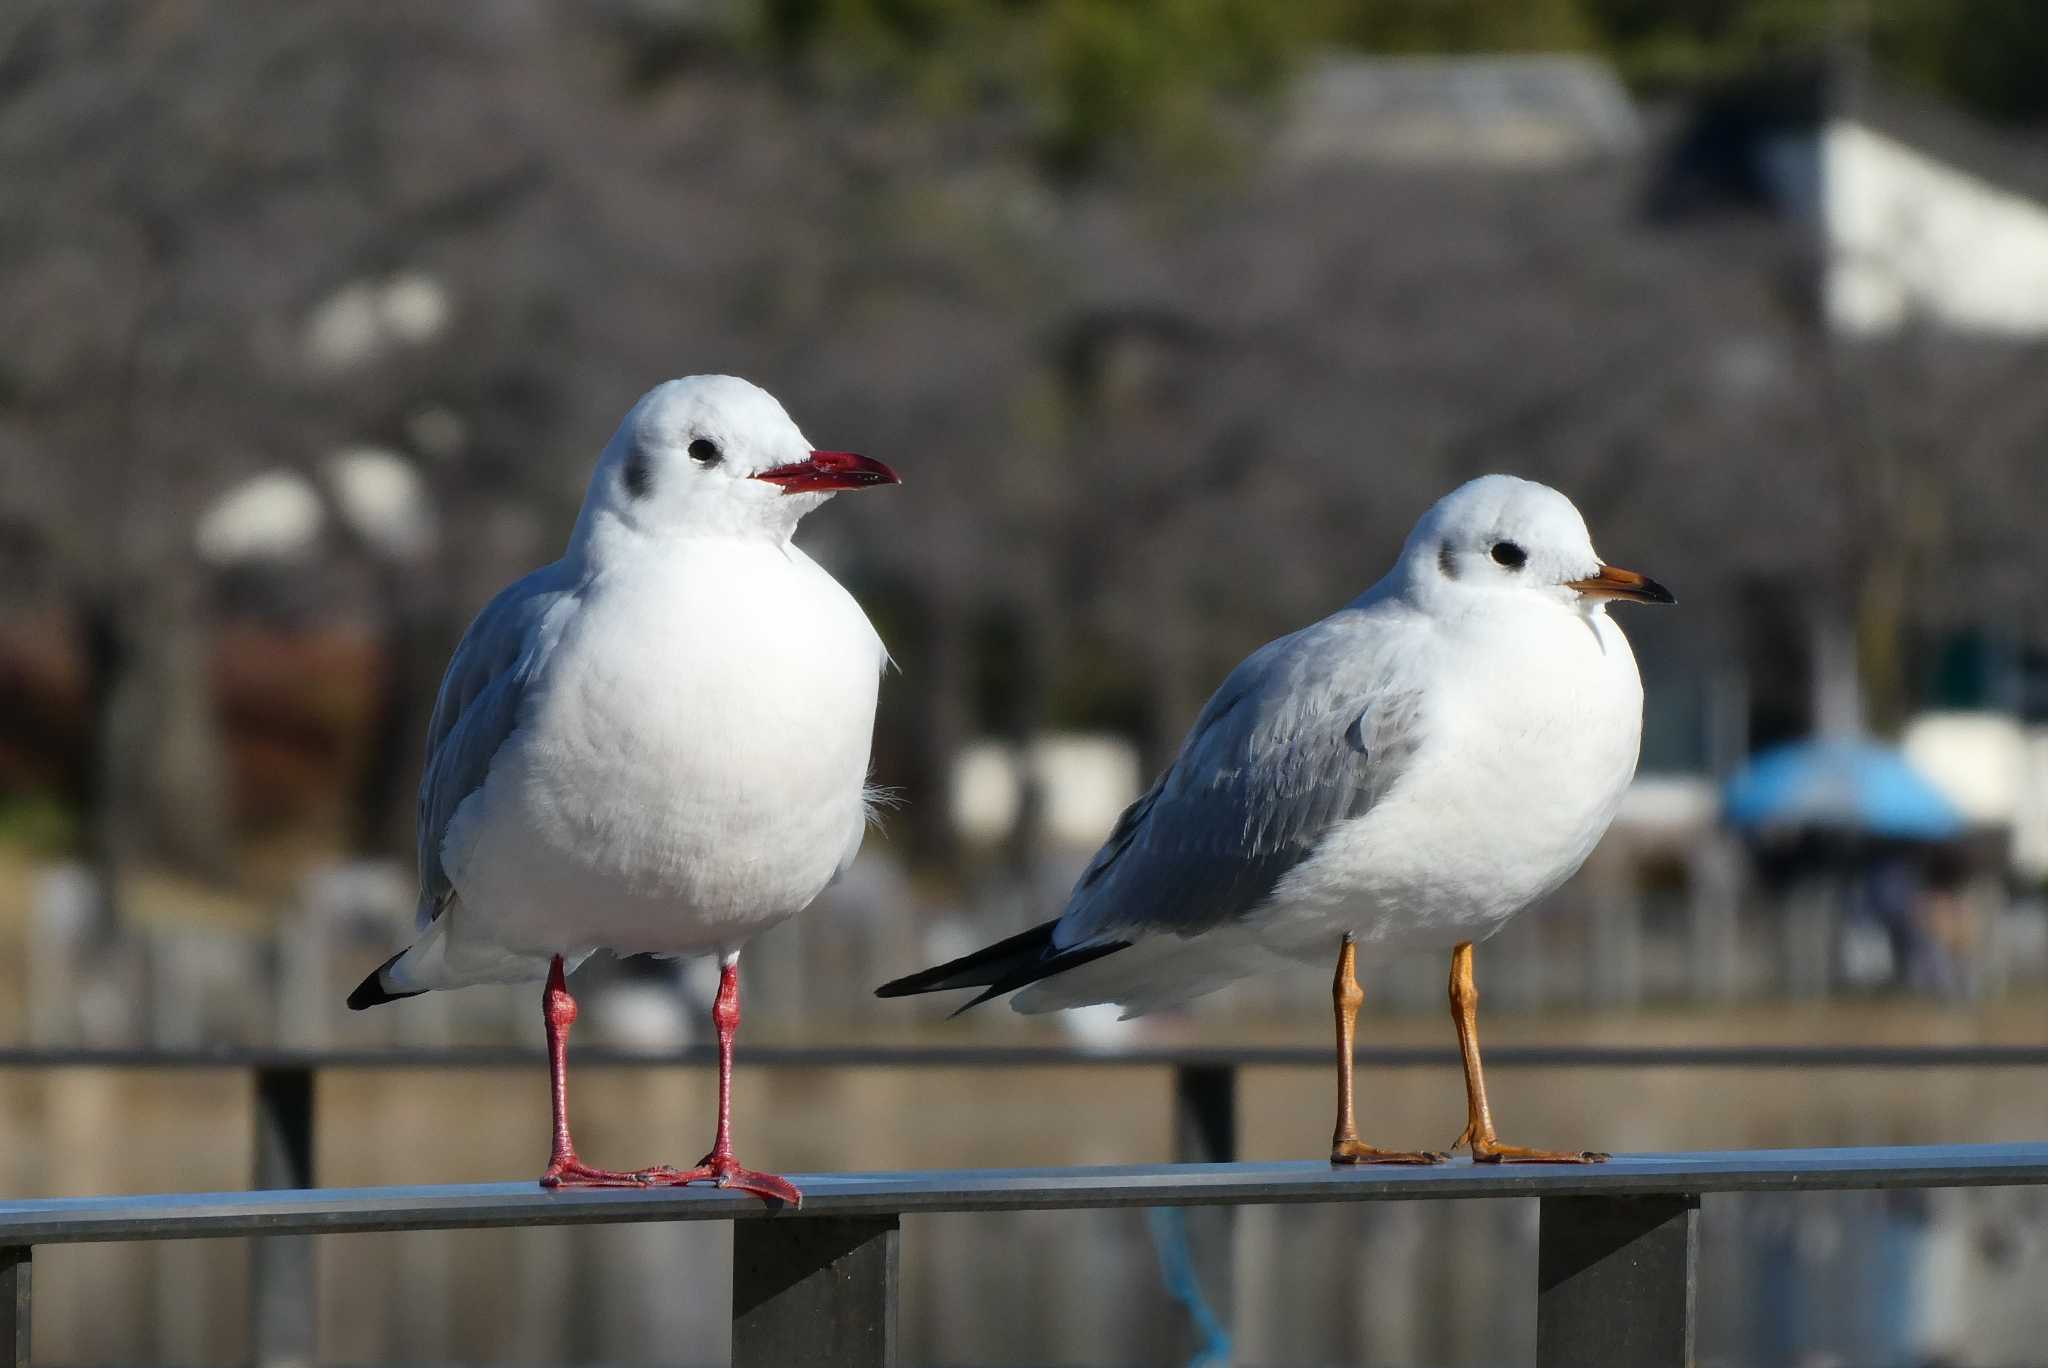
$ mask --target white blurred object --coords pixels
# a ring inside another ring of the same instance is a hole
[[[2048,908],[2038,899],[2002,905],[1994,914],[1992,958],[2005,978],[2013,980],[2037,977],[2048,965]]]
[[[1848,921],[1840,929],[1838,949],[1841,976],[1847,984],[1860,989],[1870,989],[1891,983],[1902,972],[1886,929],[1861,918]]]
[[[198,518],[194,532],[195,546],[202,559],[217,566],[262,559],[292,559],[310,552],[324,527],[325,513],[320,494],[309,480],[293,471],[273,468],[244,481],[213,502]]]
[[[1688,837],[1712,829],[1717,821],[1720,801],[1718,785],[1706,776],[1664,772],[1639,773],[1623,796],[1612,827],[1618,832],[1666,838]]]
[[[2048,728],[2032,728],[2025,734],[2022,785],[2013,823],[2012,860],[2016,871],[2036,879],[2048,878]]]
[[[303,340],[305,359],[316,370],[336,372],[364,364],[401,345],[417,346],[433,341],[445,331],[453,315],[452,297],[443,283],[421,271],[403,271],[383,280],[358,280],[345,285],[317,305],[307,320]]]
[[[1097,1048],[1132,1044],[1134,1036],[1145,1028],[1143,1021],[1122,1019],[1121,1009],[1113,1003],[1084,1005],[1059,1014],[1057,1019],[1068,1035],[1081,1045]]]
[[[81,1042],[78,968],[91,944],[99,913],[99,890],[92,873],[82,864],[65,862],[39,871],[33,884],[27,941],[27,1009],[30,1043],[41,1046],[71,1046]]]
[[[340,370],[368,359],[379,348],[381,331],[374,288],[364,281],[344,286],[317,306],[307,321],[303,345],[307,361],[319,370]]]
[[[1139,796],[1143,788],[1136,746],[1111,735],[1062,734],[1040,738],[1031,745],[1030,764],[1044,796],[1046,834],[1061,844],[1092,849],[1107,835],[1124,809]]]
[[[687,1043],[694,1032],[682,993],[674,982],[636,981],[609,983],[592,996],[590,1016],[594,1037],[605,1044],[633,1051],[656,1052],[671,1050]]]
[[[1838,617],[1819,616],[1810,624],[1811,666],[1810,694],[1815,734],[1824,739],[1850,742],[1866,734],[1866,721],[1860,669],[1854,627]]]
[[[1822,139],[1824,170],[1821,178],[1828,261],[1825,293],[1827,317],[1834,328],[1853,334],[1890,333],[1919,319],[1973,331],[2018,335],[2048,333],[2048,207],[1850,120],[1839,118],[1828,125]]]
[[[1032,741],[1021,765],[1016,747],[997,741],[977,741],[963,747],[955,762],[952,783],[952,817],[957,831],[970,841],[991,845],[1010,835],[1020,818],[1026,775],[1039,787],[1045,835],[1057,845],[1091,849],[1112,829],[1121,811],[1141,793],[1138,750],[1130,742],[1108,734],[1056,733]]]
[[[448,290],[435,277],[413,270],[399,274],[385,284],[379,300],[381,320],[387,332],[397,340],[416,345],[432,341],[446,329],[452,314],[452,305]]]
[[[975,741],[963,746],[954,761],[950,790],[952,823],[959,834],[971,842],[993,846],[1015,828],[1021,806],[1021,784],[1012,747],[993,741]]]
[[[2018,814],[2027,775],[2027,742],[2021,724],[2009,714],[1959,711],[1922,713],[1907,724],[1902,737],[1902,749],[1909,762],[1944,794],[1974,826],[2003,826],[2012,824]]]
[[[263,981],[269,946],[259,938],[234,930],[201,925],[146,927],[142,933],[146,948],[148,1044],[156,1048],[193,1049],[220,1042],[259,1038],[268,1025],[269,1003],[247,988]]]
[[[384,555],[403,560],[415,559],[432,552],[436,531],[434,511],[426,484],[414,464],[400,454],[373,445],[345,448],[327,459],[322,468],[341,517],[358,537]]]
[[[418,885],[409,859],[344,859],[318,863],[301,878],[290,904],[282,910],[275,936],[276,991],[273,1039],[289,1048],[327,1048],[342,1038],[357,1044],[369,1039],[360,1020],[349,1021],[346,1037],[337,1037],[350,966],[379,946],[386,945],[412,927]],[[390,1039],[417,1046],[448,1043],[450,1012],[430,997],[416,1011],[379,1023]]]

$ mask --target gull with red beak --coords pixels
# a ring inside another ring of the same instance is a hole
[[[886,464],[852,453],[814,450],[774,398],[743,379],[700,375],[656,386],[629,411],[600,457],[564,557],[505,588],[472,623],[449,663],[433,716],[418,811],[419,939],[369,975],[348,1000],[356,1010],[435,989],[546,980],[542,1000],[551,1071],[554,1136],[543,1185],[637,1186],[713,1182],[796,1205],[801,1195],[785,1179],[740,1167],[731,1144],[731,1082],[741,946],[754,934],[802,910],[853,862],[870,814],[868,771],[879,680],[888,653],[851,595],[790,541],[800,519],[839,491],[898,482]],[[588,1166],[574,1151],[567,1114],[566,1041],[577,1011],[564,977],[597,949],[674,956],[718,955],[722,974],[712,1014],[721,1053],[715,1144],[697,1165],[617,1171]]]
[[[1061,917],[971,955],[882,986],[882,997],[979,987],[971,1005],[1020,988],[1014,1009],[1028,1013],[1101,1002],[1122,1003],[1127,1017],[1206,994],[1236,979],[1298,961],[1336,965],[1333,995],[1338,1072],[1332,1163],[1439,1163],[1444,1153],[1377,1149],[1361,1140],[1354,1119],[1352,1053],[1360,991],[1356,962],[1430,949],[1451,951],[1450,1006],[1464,1061],[1468,1121],[1457,1139],[1477,1161],[1593,1162],[1604,1155],[1504,1145],[1494,1132],[1477,1040],[1472,948],[1579,868],[1607,828],[1637,765],[1644,694],[1629,644],[1606,610],[1613,600],[1669,604],[1674,597],[1652,579],[1601,562],[1571,501],[1543,485],[1495,474],[1448,493],[1419,521],[1387,577],[1330,617],[1253,652],[1210,699],[1166,774],[1125,812],[1078,882]]]

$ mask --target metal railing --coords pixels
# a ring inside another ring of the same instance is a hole
[[[2048,1149],[2025,1147],[1636,1156],[1596,1169],[1330,1170],[1327,1165],[1235,1165],[1238,1072],[1249,1067],[1329,1067],[1329,1050],[1304,1047],[1141,1048],[1106,1051],[1071,1046],[755,1048],[743,1053],[747,1069],[1143,1067],[1173,1072],[1177,1167],[978,1174],[828,1175],[805,1179],[806,1207],[760,1226],[811,1235],[747,1235],[758,1223],[741,1219],[735,1244],[739,1271],[757,1266],[778,1279],[819,1251],[838,1249],[865,1269],[880,1229],[832,1223],[886,1221],[889,1267],[893,1268],[895,1219],[905,1212],[1137,1205],[1212,1205],[1534,1195],[1544,1199],[1541,1287],[1548,1289],[1559,1260],[1585,1260],[1590,1230],[1627,1244],[1674,1222],[1700,1192],[1833,1187],[1928,1187],[2041,1182]],[[305,1235],[327,1231],[746,1217],[761,1214],[756,1200],[715,1193],[547,1193],[527,1184],[313,1192],[317,1075],[336,1070],[543,1069],[539,1052],[509,1048],[326,1050],[254,1049],[166,1051],[0,1049],[0,1070],[225,1069],[252,1076],[257,1130],[252,1194],[78,1199],[0,1204],[0,1314],[18,1299],[16,1363],[26,1363],[27,1246],[59,1240],[159,1239],[238,1234],[273,1235],[251,1243],[251,1345],[258,1362],[312,1361],[314,1253]],[[1487,1058],[1497,1068],[2037,1068],[2048,1064],[2048,1047],[1538,1047],[1496,1047]],[[577,1069],[710,1067],[716,1056],[702,1047],[658,1054],[596,1049],[576,1052]],[[1361,1067],[1455,1067],[1454,1049],[1360,1048]],[[1210,1231],[1193,1253],[1209,1277],[1228,1286],[1228,1226]],[[1651,1362],[1650,1358],[1594,1356],[1545,1362]],[[1542,1326],[1563,1314],[1546,1289]],[[745,1357],[735,1361],[806,1363],[805,1357]],[[735,1345],[755,1342],[736,1319]],[[800,1252],[775,1252],[784,1238],[800,1242]],[[1683,1256],[1690,1286],[1691,1244]]]
[[[733,1221],[732,1357],[738,1368],[866,1367],[896,1362],[898,1253],[903,1215],[1144,1206],[1204,1206],[1521,1197],[1541,1200],[1536,1278],[1538,1363],[1543,1368],[1648,1368],[1692,1362],[1696,1290],[1697,1214],[1705,1194],[2048,1184],[2048,1144],[2006,1145],[1623,1155],[1599,1166],[1336,1168],[1321,1162],[1209,1164],[1022,1170],[796,1175],[807,1196],[801,1210],[779,1209],[748,1195],[712,1189],[545,1191],[530,1183],[54,1199],[0,1203],[0,1344],[11,1345],[15,1368],[28,1365],[34,1248],[49,1244],[628,1222],[726,1220]]]

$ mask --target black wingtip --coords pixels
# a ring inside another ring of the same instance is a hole
[[[346,1006],[353,1011],[360,1011],[378,1005],[419,995],[426,990],[393,992],[383,984],[383,975],[405,952],[401,951],[388,959],[360,983],[348,996]]]
[[[1036,962],[1052,952],[1052,932],[1058,921],[1054,919],[946,963],[890,981],[874,990],[877,997],[892,998],[967,987],[983,987],[1002,980],[1020,965]]]
[[[895,979],[879,986],[873,992],[874,997],[886,999],[908,996],[935,990],[917,986],[917,981],[924,977],[923,973]]]
[[[890,998],[979,986],[983,991],[949,1015],[955,1016],[1006,993],[1128,947],[1129,943],[1121,941],[1060,950],[1054,946],[1052,935],[1057,918],[956,960],[889,982],[874,990],[877,997]]]
[[[984,991],[951,1014],[949,1019],[994,998],[1130,947],[1132,942],[1116,941],[1086,946],[1053,953],[1036,962],[1022,966],[987,987]]]

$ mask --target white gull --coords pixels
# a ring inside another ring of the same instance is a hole
[[[1605,609],[1612,599],[1669,604],[1673,597],[1652,579],[1602,563],[1572,502],[1543,485],[1498,474],[1474,480],[1444,497],[1419,521],[1388,576],[1330,617],[1253,652],[1209,700],[1171,767],[1122,817],[1077,884],[1061,917],[979,952],[882,986],[883,997],[979,986],[971,1005],[1019,988],[1014,1008],[1029,1013],[1114,1001],[1130,1016],[1197,997],[1251,973],[1334,958],[1340,1093],[1333,1162],[1432,1162],[1440,1153],[1378,1150],[1359,1141],[1353,1118],[1351,1064],[1359,958],[1449,948],[1452,1010],[1465,1062],[1469,1121],[1459,1140],[1480,1160],[1583,1161],[1597,1156],[1500,1144],[1488,1109],[1477,1041],[1471,947],[1576,872],[1606,830],[1637,766],[1644,694],[1630,646]]]
[[[469,628],[448,667],[433,717],[419,807],[420,939],[372,973],[348,1000],[357,1009],[438,988],[542,980],[555,1109],[548,1185],[718,1182],[796,1203],[800,1195],[782,1179],[739,1167],[730,1145],[730,1082],[740,948],[754,934],[802,910],[854,860],[867,820],[869,751],[885,647],[852,596],[789,540],[801,518],[839,490],[897,482],[886,465],[851,453],[814,450],[774,398],[743,379],[701,375],[658,385],[630,410],[600,457],[565,556],[502,590]],[[720,1106],[714,1147],[696,1167],[609,1171],[583,1164],[569,1139],[565,1039],[577,1012],[563,976],[600,947],[624,954],[719,955],[723,972],[713,1014],[720,1045]]]

